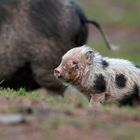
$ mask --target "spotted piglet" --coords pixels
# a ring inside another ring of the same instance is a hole
[[[109,103],[114,103],[118,105],[129,105],[136,106],[140,104],[140,67],[136,65],[129,61],[121,59],[104,57],[94,50],[86,46],[84,46],[80,47],[74,48],[69,51],[63,56],[61,64],[54,70],[54,75],[59,79],[63,81],[71,84],[78,88],[80,91],[90,98],[90,104],[91,106]]]

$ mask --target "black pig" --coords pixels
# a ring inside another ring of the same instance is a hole
[[[63,55],[69,50],[73,47],[81,46],[86,43],[88,35],[88,23],[91,23],[97,27],[101,32],[108,46],[110,47],[108,42],[100,26],[97,22],[88,20],[79,5],[75,1],[65,0],[0,0],[0,67],[0,79],[5,81],[0,85],[3,87],[8,87],[16,89],[20,87],[26,87],[27,90],[33,90],[38,88],[43,87],[59,94],[63,94],[65,87],[58,80],[54,78],[53,74],[53,70],[60,62]]]

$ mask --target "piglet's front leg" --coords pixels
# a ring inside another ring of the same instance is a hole
[[[105,101],[105,94],[101,93],[103,94],[98,94],[100,93],[96,94],[91,94],[91,98],[89,103],[89,107],[98,107],[102,105]]]

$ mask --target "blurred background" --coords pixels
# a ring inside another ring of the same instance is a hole
[[[78,2],[80,3],[86,14],[90,19],[93,19],[97,21],[101,24],[111,43],[120,47],[121,48],[117,51],[113,52],[107,49],[103,40],[98,30],[92,26],[90,26],[90,37],[88,43],[91,47],[95,48],[98,51],[104,56],[117,57],[121,58],[128,59],[135,62],[135,63],[140,65],[140,59],[139,61],[140,55],[140,0],[79,0]]]

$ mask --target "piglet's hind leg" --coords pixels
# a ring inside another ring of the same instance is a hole
[[[105,94],[92,94],[91,97],[89,104],[89,107],[98,107],[102,105],[104,103],[105,99]]]

